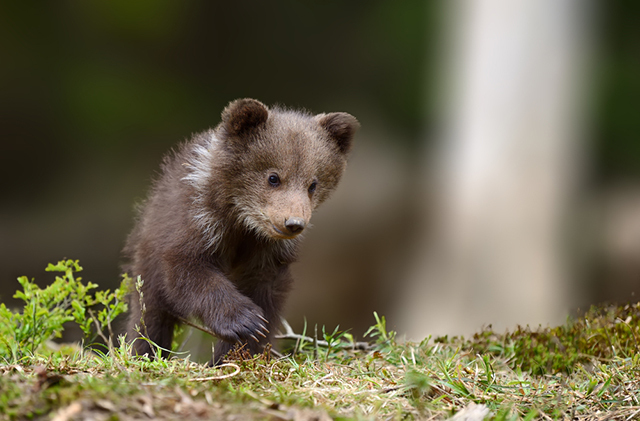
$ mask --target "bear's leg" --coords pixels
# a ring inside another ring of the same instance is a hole
[[[141,355],[147,354],[151,358],[156,357],[156,347],[150,344],[149,340],[161,348],[160,355],[164,358],[169,357],[173,338],[174,327],[177,321],[175,317],[164,311],[149,303],[145,303],[144,319],[142,321],[142,313],[139,301],[139,294],[131,294],[129,324],[127,338],[132,344],[134,354]]]
[[[275,278],[258,280],[247,294],[250,299],[262,309],[265,318],[268,322],[267,325],[268,331],[264,337],[260,335],[254,335],[258,342],[252,338],[241,343],[253,355],[262,353],[266,345],[272,342],[273,337],[280,324],[280,315],[286,298],[291,288],[293,280],[288,267],[282,267]],[[215,354],[212,362],[217,365],[222,361],[224,356],[232,349],[234,345],[220,340],[215,347]]]

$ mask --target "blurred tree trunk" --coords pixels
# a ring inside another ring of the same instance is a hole
[[[435,222],[427,232],[410,276],[411,284],[402,300],[400,324],[410,337],[417,339],[429,334],[469,334],[488,324],[499,330],[519,324],[542,324],[563,322],[572,303],[568,296],[571,275],[567,262],[567,217],[575,196],[580,173],[582,146],[576,141],[580,88],[583,73],[582,46],[585,29],[585,3],[574,0],[470,0],[448,3],[449,20],[444,70],[443,125],[437,149],[430,155],[428,181],[433,188],[425,205],[435,210]]]

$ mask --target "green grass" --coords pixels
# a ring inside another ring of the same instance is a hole
[[[20,335],[25,350],[11,346],[8,329],[4,329],[5,350],[0,359],[0,419],[78,419],[121,420],[138,418],[319,420],[326,419],[447,419],[460,411],[474,406],[490,420],[572,419],[581,420],[628,420],[640,418],[640,362],[637,354],[640,304],[626,306],[593,308],[585,315],[558,327],[533,329],[521,328],[502,334],[489,331],[480,332],[471,339],[428,338],[420,343],[399,342],[393,332],[387,331],[385,319],[374,314],[374,324],[367,334],[370,344],[355,342],[352,336],[337,329],[317,329],[297,335],[287,329],[280,343],[285,349],[282,357],[266,354],[253,359],[237,351],[226,366],[214,368],[190,361],[184,353],[166,361],[131,357],[127,344],[122,340],[108,352],[98,352],[76,344],[54,349],[49,337],[27,339]],[[34,293],[22,312],[1,323],[26,323],[34,317],[28,310],[39,307],[33,301],[39,293]],[[92,324],[96,329],[108,331],[109,317]],[[86,314],[97,315],[96,302],[87,302]],[[115,307],[112,301],[101,306],[104,310]]]

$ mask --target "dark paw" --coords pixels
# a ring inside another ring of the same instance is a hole
[[[254,341],[258,343],[267,338],[269,331],[268,327],[269,323],[264,317],[261,309],[252,302],[249,302],[226,307],[225,311],[220,311],[217,318],[211,327],[220,339],[230,343],[235,343],[247,341]]]

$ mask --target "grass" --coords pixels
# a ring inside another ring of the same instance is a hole
[[[42,341],[35,351],[26,343],[27,352],[17,354],[14,346],[0,360],[0,419],[52,419],[58,421],[76,419],[116,420],[141,419],[271,419],[275,420],[376,419],[447,419],[457,414],[460,419],[516,420],[549,419],[594,420],[628,420],[640,418],[640,358],[637,354],[640,323],[640,304],[594,308],[581,317],[554,328],[521,328],[501,334],[486,330],[467,340],[462,338],[427,338],[420,343],[398,342],[394,332],[387,331],[384,317],[374,314],[374,324],[367,334],[368,344],[355,341],[348,333],[327,329],[314,330],[311,337],[286,330],[280,343],[285,349],[284,356],[277,357],[267,350],[264,355],[252,358],[239,351],[231,355],[229,365],[213,368],[193,362],[184,354],[168,359],[152,360],[131,356],[127,344],[122,340],[107,353],[75,344],[54,348],[49,340]]]

